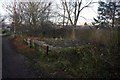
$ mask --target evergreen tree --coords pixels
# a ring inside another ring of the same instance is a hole
[[[95,23],[93,24],[98,24],[100,28],[111,28],[116,27],[120,25],[120,2],[104,2],[100,1],[99,4],[98,10],[98,14],[97,19],[94,18]]]

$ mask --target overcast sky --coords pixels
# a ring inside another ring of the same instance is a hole
[[[98,4],[96,3],[94,5],[92,5],[92,7],[88,8],[85,9],[81,12],[80,16],[82,16],[82,17],[79,17],[79,21],[78,21],[78,24],[84,23],[83,22],[91,22],[93,20],[93,17],[96,17],[97,16],[97,8],[98,8]],[[5,15],[8,13],[5,10],[2,6],[3,3],[10,2],[10,0],[0,0],[0,14]],[[93,0],[94,2],[98,2],[99,0]],[[58,0],[54,0],[54,1],[57,1],[59,3],[59,1]],[[86,1],[86,0],[83,0],[83,1]],[[82,17],[84,17],[83,19]],[[85,20],[84,18],[86,18]],[[24,0],[24,1],[26,1]]]

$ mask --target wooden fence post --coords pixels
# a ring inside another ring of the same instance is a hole
[[[32,40],[30,38],[30,48],[32,48]]]
[[[46,53],[48,56],[49,47],[48,45],[46,48]]]
[[[30,38],[28,38],[27,41],[28,46],[30,47]]]

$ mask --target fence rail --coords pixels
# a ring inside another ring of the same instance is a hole
[[[33,40],[29,38],[25,39],[24,38],[24,42],[28,44],[27,45],[31,48],[33,47],[38,50],[42,50],[43,51],[48,55],[49,51],[59,50],[63,48],[61,47],[56,46],[58,47],[56,47],[52,45],[46,44],[45,42],[36,40]]]

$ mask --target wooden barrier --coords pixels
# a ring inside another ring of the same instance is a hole
[[[51,45],[44,43],[46,42],[35,40],[33,40],[29,38],[25,39],[24,38],[24,42],[28,44],[27,45],[31,48],[34,48],[39,51],[44,51],[42,52],[46,53],[47,56],[49,53],[49,51],[58,50],[63,48],[61,47],[54,47]]]

